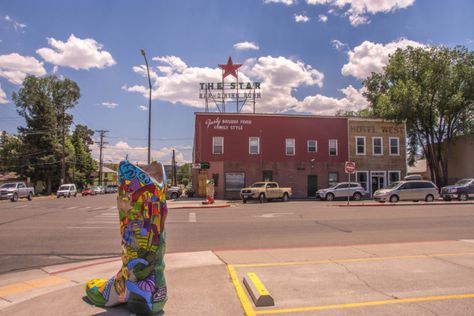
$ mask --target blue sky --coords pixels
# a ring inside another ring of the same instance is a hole
[[[45,75],[53,73],[70,78],[79,84],[82,96],[72,113],[77,124],[87,124],[91,129],[109,129],[105,159],[117,161],[129,154],[131,160],[142,161],[146,160],[147,128],[147,81],[140,49],[145,49],[151,67],[153,90],[152,156],[166,163],[170,161],[171,149],[176,148],[179,162],[191,160],[194,125],[194,112],[204,110],[204,103],[199,98],[199,82],[220,81],[221,71],[216,64],[225,64],[229,56],[237,63],[244,64],[239,70],[240,80],[262,81],[262,97],[257,104],[257,112],[285,112],[329,115],[340,109],[359,109],[368,105],[361,95],[362,81],[371,71],[380,71],[387,61],[388,55],[398,47],[430,45],[462,45],[474,50],[474,2],[469,0],[438,1],[424,0],[252,0],[226,1],[219,0],[119,1],[16,1],[0,1],[0,129],[12,133],[23,123],[11,101],[11,93],[19,89],[26,74]]]

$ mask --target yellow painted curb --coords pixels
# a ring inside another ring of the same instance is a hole
[[[43,288],[60,284],[68,282],[69,280],[55,276],[49,276],[47,277],[29,280],[12,284],[0,287],[0,297],[8,296],[37,289]]]
[[[247,316],[254,316],[256,315],[247,296],[246,295],[244,290],[238,279],[235,269],[233,265],[228,265],[227,268],[229,272],[232,282],[236,290],[237,295],[240,301],[246,315]]]

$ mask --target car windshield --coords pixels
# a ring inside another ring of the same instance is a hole
[[[61,185],[59,189],[60,191],[63,190],[69,190],[70,188],[70,186],[66,185]]]
[[[7,184],[2,184],[4,185],[0,186],[0,188],[6,189],[11,188],[15,188],[16,186],[16,184],[14,183],[5,183]]]
[[[471,181],[471,179],[463,179],[459,181],[454,185],[460,186],[463,186],[468,185]]]
[[[399,182],[394,182],[389,185],[384,188],[386,189],[392,189],[396,187],[401,183]]]
[[[265,183],[255,183],[250,186],[253,188],[257,188],[264,187],[265,185]]]

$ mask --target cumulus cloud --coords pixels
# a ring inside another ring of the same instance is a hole
[[[354,88],[351,84],[345,88],[339,90],[343,93],[343,97],[339,98],[330,97],[319,94],[312,96],[308,96],[293,109],[300,112],[304,112],[321,115],[334,115],[338,110],[347,111],[357,111],[366,108],[369,104],[365,97],[362,94],[365,88],[358,89]]]
[[[295,22],[300,23],[304,23],[309,22],[310,18],[308,16],[300,14],[296,14],[294,15],[295,21]]]
[[[348,46],[347,44],[335,39],[331,41],[331,45],[337,50],[340,51],[348,48]]]
[[[137,162],[144,165],[147,161],[148,148],[145,146],[132,146],[124,140],[120,140],[115,144],[106,146],[103,151],[103,161],[109,161],[118,162],[124,159],[128,156],[128,161]],[[177,163],[179,164],[191,162],[192,147],[188,145],[187,146],[165,147],[158,149],[151,149],[151,158],[164,163],[165,164],[170,164],[172,159],[172,150],[175,149],[175,158]],[[95,143],[91,148],[93,157],[97,160],[99,157],[99,146]]]
[[[318,16],[320,22],[325,23],[327,23],[328,19],[328,17],[326,15],[320,14]]]
[[[0,77],[6,78],[10,82],[17,85],[21,84],[26,76],[29,75],[41,76],[46,74],[46,71],[43,66],[43,63],[39,62],[36,58],[28,56],[23,56],[16,53],[12,53],[7,55],[0,55]]]
[[[412,5],[416,0],[306,0],[306,3],[312,5],[329,5],[333,13],[336,9],[342,11],[345,16],[348,16],[351,25],[355,26],[370,23],[369,14],[373,15],[379,13],[386,13],[393,12],[400,9],[404,9]]]
[[[284,110],[289,106],[298,104],[298,100],[292,96],[292,92],[301,86],[316,86],[320,88],[323,86],[324,74],[301,61],[281,57],[265,56],[245,61],[239,71],[239,82],[256,81],[261,81],[263,98],[258,101],[258,110],[264,112],[272,112]],[[199,108],[204,108],[204,101],[199,98],[199,83],[216,82],[222,81],[222,70],[217,68],[179,67],[169,59],[155,59],[160,61],[162,65],[151,69],[150,76],[153,82],[152,98],[170,102],[174,104],[178,103]],[[130,92],[137,92],[148,98],[148,87],[141,85],[129,86],[125,85],[123,89]],[[146,69],[144,65],[133,67],[133,71],[147,79]],[[174,61],[181,60],[176,56]]]
[[[4,18],[4,20],[11,24],[15,30],[16,31],[20,32],[24,32],[24,28],[28,27],[27,26],[26,24],[18,22],[11,18],[10,16],[6,15]]]
[[[264,0],[265,5],[266,4],[273,3],[279,3],[284,4],[288,6],[295,4],[296,0]]]
[[[250,42],[246,41],[247,42],[243,42],[237,43],[233,45],[234,49],[239,50],[259,50],[259,48],[258,44],[254,42]]]
[[[52,38],[48,38],[48,44],[53,48],[41,48],[36,51],[44,60],[52,64],[60,66],[70,67],[76,70],[84,69],[87,70],[91,68],[103,68],[111,66],[116,63],[111,54],[103,49],[103,45],[91,38],[81,39],[71,34],[67,41],[65,42]]]
[[[138,109],[141,111],[148,111],[148,107],[146,106],[141,105],[137,107],[139,108]]]
[[[112,109],[116,108],[119,104],[118,104],[114,102],[103,102],[98,105],[100,105],[107,108]]]
[[[352,76],[359,79],[365,79],[373,72],[377,73],[382,71],[383,67],[387,65],[389,59],[389,55],[394,53],[397,48],[404,48],[409,46],[416,47],[423,47],[424,45],[418,42],[406,39],[401,39],[399,40],[385,44],[374,43],[369,41],[365,41],[348,52],[348,62],[342,68],[341,73],[345,76]]]
[[[0,84],[0,104],[5,104],[9,103],[9,100],[8,100],[5,92],[2,88]]]

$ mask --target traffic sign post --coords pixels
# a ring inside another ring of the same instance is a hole
[[[345,173],[349,174],[348,175],[348,190],[350,193],[350,178],[351,174],[354,174],[356,169],[355,162],[349,161],[348,160],[345,164]],[[347,201],[347,205],[351,204],[350,203],[350,196],[348,193]]]

